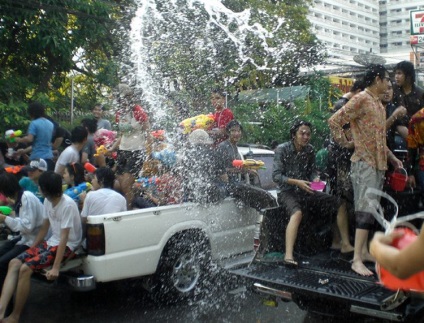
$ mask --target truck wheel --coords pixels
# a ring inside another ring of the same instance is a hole
[[[194,298],[201,295],[201,290],[208,278],[208,269],[210,261],[210,252],[208,244],[202,236],[196,234],[197,238],[192,236],[187,240],[186,235],[170,242],[169,241],[162,254],[157,272],[154,277],[154,285],[151,290],[154,300],[167,303],[173,303]]]

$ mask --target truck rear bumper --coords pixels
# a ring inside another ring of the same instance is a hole
[[[396,312],[391,312],[368,308],[363,307],[355,305],[350,305],[350,312],[357,314],[361,314],[366,316],[378,318],[388,320],[395,322],[401,322],[404,320],[404,316],[400,313]],[[273,288],[259,283],[254,283],[253,286],[254,291],[262,295],[271,296],[282,299],[284,301],[293,301],[293,295],[291,292],[280,289]]]
[[[90,291],[95,289],[96,287],[96,283],[95,279],[93,275],[75,275],[71,273],[66,273],[62,274],[65,281],[69,289],[73,291],[84,292]]]
[[[259,283],[254,283],[253,287],[255,291],[261,294],[263,294],[277,297],[283,299],[283,300],[292,301],[292,293],[285,291],[273,288],[263,285]]]

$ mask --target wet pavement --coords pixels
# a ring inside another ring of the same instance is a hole
[[[153,302],[148,296],[147,292],[142,289],[139,282],[127,281],[102,285],[96,291],[87,293],[74,293],[34,281],[28,302],[23,314],[21,322],[43,323],[56,322],[64,323],[71,322],[253,322],[288,322],[292,323],[305,322],[318,322],[299,309],[294,303],[287,303],[279,302],[277,307],[264,306],[260,296],[247,290],[243,284],[222,283],[223,288],[216,288],[214,292],[200,300],[190,303],[183,303],[171,305],[163,305]]]

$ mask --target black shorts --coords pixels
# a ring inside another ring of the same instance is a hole
[[[311,194],[301,190],[291,190],[287,191],[281,191],[278,195],[278,199],[279,205],[283,206],[285,210],[287,215],[291,216],[297,211],[302,211],[304,217],[310,213],[318,214],[319,216],[326,215],[330,216],[332,219],[336,217],[340,202],[338,198],[332,195],[325,193],[316,191]]]
[[[123,150],[118,150],[117,157],[117,167],[116,174],[121,175],[125,173],[131,173],[134,177],[138,177],[142,167],[144,161],[146,157],[144,150],[127,151]]]

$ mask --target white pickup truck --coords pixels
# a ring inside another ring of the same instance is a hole
[[[261,214],[255,210],[230,197],[216,204],[200,205],[193,203],[187,203],[93,216],[88,216],[87,227],[87,254],[66,263],[61,272],[61,282],[66,281],[73,290],[86,291],[94,289],[97,283],[108,282],[131,278],[143,278],[145,287],[157,298],[165,297],[169,300],[177,300],[191,297],[201,288],[201,284],[206,281],[212,264],[226,268],[250,262],[253,256],[253,235]],[[260,170],[254,184],[271,191],[275,188],[271,176],[274,151],[249,147],[238,147],[242,156],[265,161],[266,169]]]

